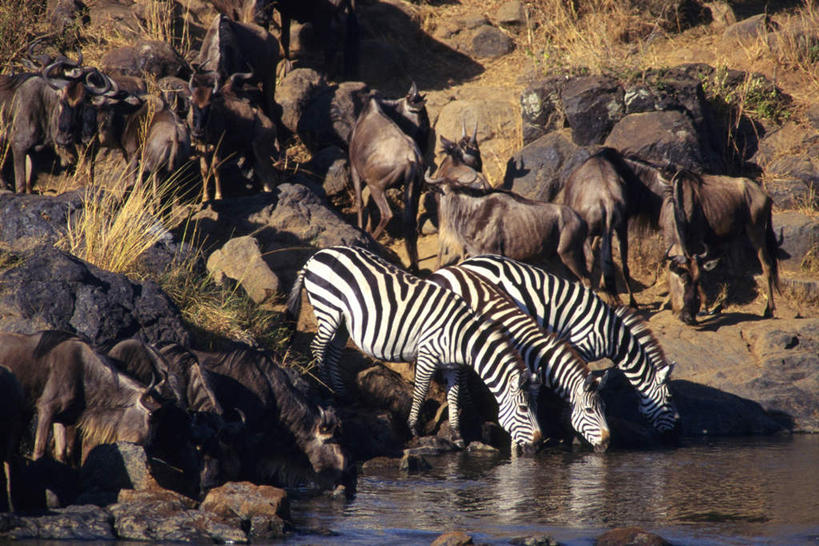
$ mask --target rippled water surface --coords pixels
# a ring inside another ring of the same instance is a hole
[[[287,542],[366,544],[426,544],[442,532],[465,529],[479,542],[506,543],[510,538],[547,534],[567,544],[592,544],[595,537],[613,527],[638,526],[679,544],[819,544],[819,436],[801,436],[759,440],[732,439],[698,442],[663,451],[627,451],[604,453],[552,451],[521,459],[461,453],[428,458],[434,468],[423,473],[409,474],[396,470],[397,463],[369,469],[360,474],[356,498],[347,502],[316,498],[292,502],[292,513],[299,528],[330,529],[335,535],[303,534]]]

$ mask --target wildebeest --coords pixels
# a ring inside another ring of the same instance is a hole
[[[484,175],[472,165],[480,164],[479,152],[475,153],[472,148],[462,148],[463,139],[458,143],[449,140],[441,134],[440,140],[445,156],[437,170],[435,178],[458,186],[467,187],[478,190],[489,191],[493,188]],[[466,137],[468,146],[469,137]]]
[[[438,215],[439,237],[438,267],[449,265],[464,255],[497,254],[524,261],[530,260],[545,260],[555,256],[586,286],[590,285],[587,265],[591,259],[591,251],[587,236],[587,227],[582,218],[568,206],[531,200],[506,190],[496,190],[489,193],[426,177],[426,182],[433,190],[441,193]],[[461,250],[461,256],[455,255],[443,264],[443,256],[454,248]]]
[[[16,192],[31,192],[33,169],[31,153],[49,147],[58,152],[68,149],[80,140],[84,107],[89,93],[101,93],[108,90],[98,88],[88,81],[89,75],[95,73],[94,69],[81,68],[82,56],[75,62],[63,57],[53,61],[36,74],[29,73],[0,77],[0,118],[5,131],[1,138],[10,145],[14,169]]]
[[[201,496],[208,489],[228,481],[240,479],[240,441],[244,428],[241,415],[224,411],[209,383],[209,372],[202,367],[194,355],[177,344],[167,343],[154,347],[135,339],[126,339],[113,346],[107,354],[121,371],[145,384],[160,376],[164,379],[155,387],[158,395],[168,402],[156,419],[156,431],[150,452],[182,470],[193,481],[194,493]]]
[[[215,353],[186,350],[177,346],[168,345],[161,348],[162,353],[171,364],[175,359],[195,357],[206,372],[206,380],[222,408],[234,408],[244,416],[245,425],[244,442],[239,448],[242,459],[241,478],[283,485],[294,485],[308,481],[324,487],[343,485],[350,489],[354,484],[355,472],[349,456],[339,442],[340,422],[332,408],[325,408],[310,397],[297,378],[276,363],[269,354],[251,349],[239,348],[226,353]]]
[[[350,137],[349,150],[350,165],[358,213],[358,226],[363,229],[363,217],[362,182],[370,189],[370,197],[377,205],[380,215],[379,222],[375,229],[371,229],[372,219],[368,218],[368,228],[374,239],[378,238],[393,215],[384,193],[388,187],[404,184],[404,210],[403,217],[404,233],[411,269],[417,272],[418,266],[416,219],[423,175],[423,158],[416,142],[385,114],[377,99],[372,97],[358,116]]]
[[[25,422],[24,397],[22,388],[14,375],[7,367],[0,365],[0,417],[0,461],[3,465],[3,469],[5,485],[4,495],[6,498],[8,511],[14,512],[14,503],[12,497],[12,471],[17,453],[18,445]]]
[[[161,176],[167,178],[180,169],[190,157],[191,148],[188,127],[162,99],[148,96],[139,96],[120,90],[116,81],[111,81],[112,89],[106,94],[96,97],[92,101],[97,110],[96,121],[97,135],[99,147],[120,150],[127,165],[127,174],[132,184],[136,182],[139,175],[149,176],[155,198],[157,190],[157,178]]]
[[[618,152],[611,148],[601,148],[570,173],[553,201],[571,207],[586,221],[592,252],[596,253],[599,247],[603,291],[611,301],[620,303],[615,283],[612,253],[614,233],[619,242],[621,265],[629,298],[629,306],[636,307],[628,263],[628,222],[631,217],[640,213],[638,206],[641,200],[637,195],[643,186],[631,170],[626,166]]]
[[[90,345],[77,336],[59,331],[45,331],[30,335],[9,333],[0,333],[0,360],[12,370],[22,385],[28,403],[36,409],[36,427],[33,458],[38,460],[45,454],[50,428],[54,423],[57,458],[63,461],[68,459],[71,446],[65,444],[64,427],[76,425],[82,437],[82,461],[92,448],[99,444],[126,441],[145,445],[150,441],[153,430],[152,415],[162,406],[152,393],[153,385],[145,386],[118,371],[106,356],[96,353]]]
[[[277,40],[265,29],[253,24],[236,22],[223,15],[217,15],[209,27],[200,47],[198,63],[195,67],[199,72],[215,72],[217,81],[217,87],[221,87],[232,74],[239,73],[248,73],[247,81],[252,84],[260,84],[262,93],[262,109],[266,116],[275,121],[279,118],[275,104],[276,67],[279,57],[279,50]]]
[[[408,135],[414,140],[422,155],[426,156],[430,131],[430,122],[426,106],[425,96],[419,93],[416,83],[412,82],[411,86],[406,95],[398,99],[378,98],[379,104],[387,115]]]
[[[762,188],[750,179],[711,175],[698,175],[688,171],[681,171],[674,175],[670,197],[674,213],[669,216],[663,231],[670,249],[666,254],[669,260],[669,288],[672,308],[686,324],[694,324],[701,304],[707,307],[701,280],[702,270],[708,270],[714,267],[718,258],[715,252],[738,240],[745,233],[756,252],[766,284],[766,304],[762,317],[772,317],[774,312],[773,287],[779,288],[777,253],[779,245],[772,227],[772,200]]]
[[[202,203],[210,199],[208,187],[209,172],[212,168],[215,184],[215,199],[222,199],[220,167],[225,160],[236,154],[252,158],[254,173],[259,180],[264,191],[272,191],[277,176],[271,160],[271,154],[275,153],[276,127],[264,113],[236,94],[236,88],[249,74],[234,73],[220,89],[218,76],[214,72],[198,73],[191,75],[190,83],[191,102],[188,120],[193,141],[200,154],[200,165],[203,181]]]

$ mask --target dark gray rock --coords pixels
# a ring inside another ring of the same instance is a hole
[[[471,51],[476,57],[493,59],[510,53],[514,48],[514,41],[502,31],[495,27],[488,25],[483,25],[474,32],[471,42]]]
[[[520,27],[526,23],[526,18],[525,9],[522,3],[518,0],[510,0],[501,5],[495,13],[495,19],[501,24],[516,27]]]
[[[568,124],[572,129],[573,140],[577,144],[582,146],[602,143],[616,122],[622,118],[625,112],[624,97],[624,91],[615,79],[602,76],[581,76],[567,81],[561,90],[561,99]]]
[[[23,250],[42,244],[52,245],[63,236],[69,218],[73,221],[77,220],[83,208],[83,190],[77,190],[54,197],[29,194],[0,193],[0,241],[13,250]]]
[[[656,534],[648,532],[638,527],[623,527],[610,530],[597,537],[596,542],[597,546],[622,546],[631,545],[652,546],[671,546],[671,543]]]
[[[370,87],[362,82],[343,82],[341,84],[323,89],[315,95],[309,103],[299,121],[297,129],[298,134],[307,147],[312,151],[317,151],[331,145],[335,145],[346,150],[350,134],[357,118],[366,101],[370,94]]]
[[[691,119],[685,112],[675,111],[662,111],[631,114],[625,117],[616,124],[605,141],[605,145],[615,148],[627,155],[634,155],[658,165],[674,165],[696,172],[718,172],[722,170],[719,160],[704,148]]]
[[[81,482],[83,491],[80,498],[93,499],[111,498],[106,504],[116,501],[118,492],[123,489],[145,490],[159,488],[158,484],[152,476],[147,454],[142,446],[126,442],[119,442],[115,444],[102,444],[91,450],[81,469]]]
[[[103,56],[100,68],[106,72],[142,77],[150,75],[158,79],[167,76],[188,77],[190,70],[185,59],[166,42],[151,40],[143,40],[132,46],[127,46],[110,50]]]
[[[169,340],[188,345],[191,337],[184,325],[178,308],[154,281],[135,282],[122,275],[104,271],[75,257],[49,246],[42,246],[32,251],[20,254],[16,263],[0,274],[0,330],[29,333],[44,329],[58,329],[84,335],[96,346],[111,344],[124,338],[135,337],[151,344]]]
[[[819,259],[819,221],[813,216],[795,212],[790,211],[774,214],[773,225],[777,238],[782,237],[781,250],[785,252],[780,257],[780,265],[783,269],[791,271],[802,271],[806,261],[811,259],[815,260]]]
[[[313,97],[327,88],[327,84],[323,76],[313,69],[305,68],[298,68],[288,73],[276,87],[275,99],[282,111],[282,124],[295,134],[298,130],[298,124],[305,110]]]
[[[412,386],[393,371],[383,366],[376,365],[359,372],[356,378],[356,387],[362,402],[370,407],[389,410],[397,418],[408,415],[412,401]]]
[[[351,177],[350,177],[348,156],[345,150],[337,146],[328,146],[313,155],[307,167],[316,178],[322,186],[326,195],[330,197],[337,195],[352,187]]]
[[[113,528],[113,516],[104,509],[89,505],[78,505],[54,510],[46,515],[31,517],[16,516],[11,514],[0,514],[0,539],[13,540],[38,540],[97,541],[112,541],[117,538]]]
[[[559,77],[554,77],[544,80],[539,80],[529,85],[522,93],[520,100],[523,123],[523,144],[527,145],[547,133],[565,126],[565,117],[562,111],[562,105],[560,101],[560,90],[566,79]]]
[[[730,40],[738,40],[742,41],[753,40],[762,34],[771,30],[775,30],[769,14],[765,13],[761,13],[742,20],[726,28],[723,33],[723,37]]]
[[[561,188],[566,176],[590,156],[589,152],[575,144],[563,132],[552,132],[527,145],[509,160],[504,178],[503,187],[529,198],[546,201],[551,200]]]
[[[408,472],[420,472],[428,470],[432,468],[428,461],[418,454],[412,453],[405,453],[399,463],[400,470]]]

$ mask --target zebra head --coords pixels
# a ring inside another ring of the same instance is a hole
[[[570,394],[571,420],[572,427],[587,441],[591,444],[596,452],[602,452],[607,449],[610,441],[610,433],[604,411],[605,407],[599,391],[604,384],[608,373],[600,377],[589,374],[582,382],[578,382]]]
[[[671,433],[679,426],[680,418],[673,401],[669,386],[669,379],[675,365],[673,361],[655,370],[654,380],[647,393],[640,393],[640,411],[649,421],[657,431],[664,434]]]
[[[516,371],[510,378],[509,390],[508,395],[499,410],[499,424],[511,435],[514,454],[530,454],[534,453],[542,440],[542,434],[537,420],[536,401],[540,383],[536,375],[525,372]]]

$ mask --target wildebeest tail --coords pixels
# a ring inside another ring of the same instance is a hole
[[[778,257],[780,250],[780,245],[781,241],[778,241],[775,234],[772,223],[772,212],[769,207],[768,214],[766,232],[766,241],[765,241],[767,253],[770,261],[769,265],[774,286],[779,294],[781,292]]]
[[[305,270],[301,269],[298,273],[292,289],[291,290],[288,296],[287,303],[287,309],[288,313],[293,319],[297,319],[299,315],[301,306],[301,293],[304,282]]]
[[[612,246],[612,230],[608,222],[605,209],[601,211],[602,215],[602,224],[604,232],[601,239],[600,261],[601,273],[605,289],[611,296],[616,296],[616,288]]]

